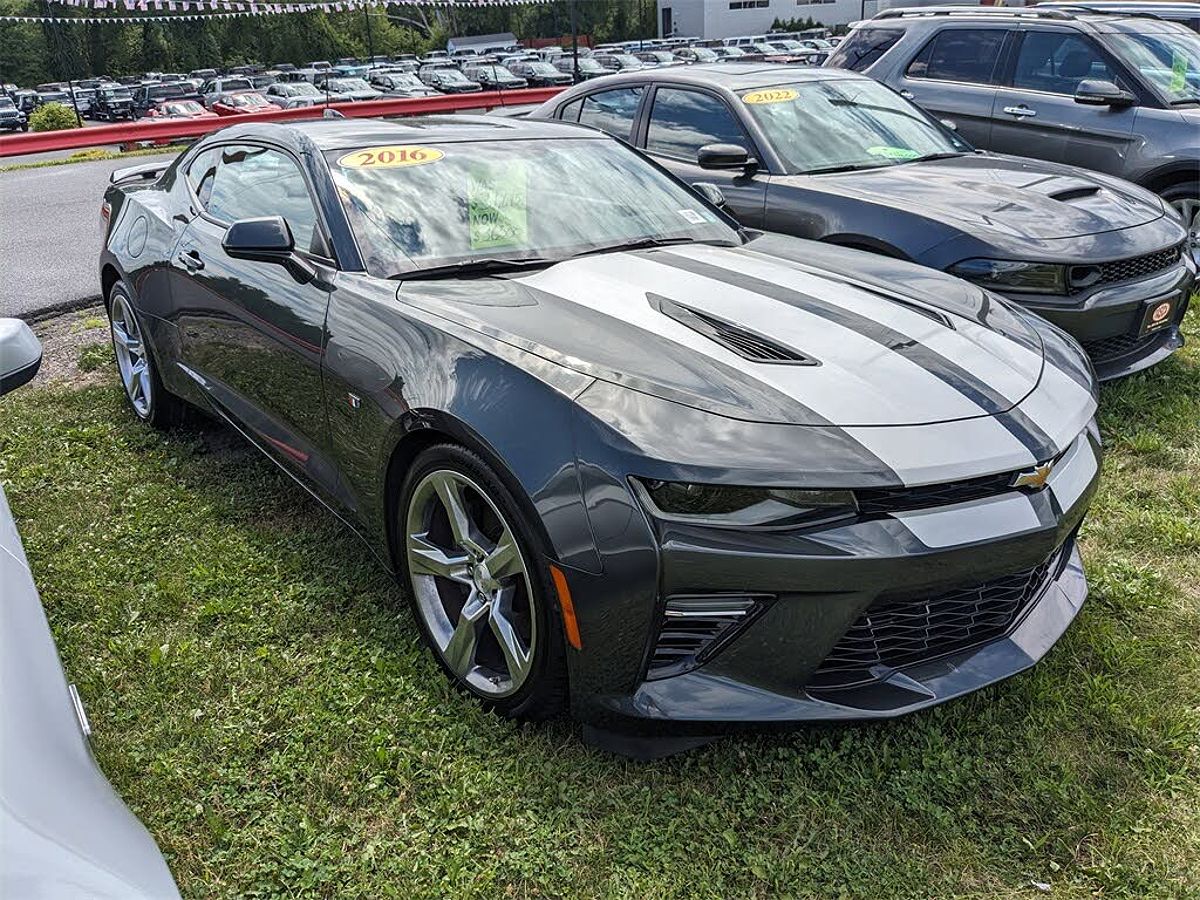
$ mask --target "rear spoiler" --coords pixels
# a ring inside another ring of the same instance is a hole
[[[156,180],[170,165],[172,161],[151,163],[116,169],[110,176],[110,183],[114,185],[133,180]]]

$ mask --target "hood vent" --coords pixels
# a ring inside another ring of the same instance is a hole
[[[1047,195],[1052,199],[1062,202],[1067,202],[1091,196],[1099,192],[1099,186],[1081,186],[1067,188]]]
[[[647,298],[653,307],[663,314],[717,343],[746,360],[767,364],[804,365],[816,366],[820,364],[817,360],[755,332],[732,324],[710,314],[699,312],[660,295],[648,293]]]

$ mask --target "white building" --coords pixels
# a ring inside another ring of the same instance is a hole
[[[960,0],[657,0],[659,37],[680,36],[709,40],[737,36],[767,33],[776,19],[786,20],[811,18],[825,26],[832,27],[871,17],[877,12],[894,7],[907,7],[943,4]],[[980,0],[961,0],[963,5],[975,5]]]

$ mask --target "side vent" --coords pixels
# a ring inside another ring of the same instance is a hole
[[[732,324],[710,314],[697,311],[660,295],[648,293],[646,297],[656,310],[726,348],[742,358],[758,363],[819,366],[819,361],[750,330]]]
[[[711,658],[734,636],[774,599],[771,595],[739,595],[714,594],[710,595],[676,595],[667,599],[658,636],[648,667],[647,679],[652,680],[680,674],[695,669]]]

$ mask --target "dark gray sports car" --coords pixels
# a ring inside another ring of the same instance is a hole
[[[893,90],[857,73],[818,68],[736,63],[713,64],[626,73],[566,91],[543,104],[532,115],[595,126],[633,143],[687,182],[716,182],[741,224],[867,250],[949,271],[1018,302],[1063,327],[1084,345],[1102,380],[1127,375],[1162,361],[1184,343],[1180,329],[1197,268],[1185,245],[1187,232],[1179,215],[1161,197],[1119,178],[1052,162],[976,152],[964,140]]]
[[[99,264],[121,379],[137,417],[164,426],[192,403],[226,420],[344,519],[409,586],[416,619],[443,668],[456,683],[504,715],[539,718],[570,706],[591,739],[637,754],[681,746],[615,735],[701,735],[733,724],[886,717],[926,707],[1016,673],[1038,660],[1070,624],[1087,592],[1074,537],[1096,484],[1100,452],[1094,378],[1079,347],[1054,326],[973,285],[924,267],[820,243],[749,233],[672,176],[611,137],[569,125],[477,118],[238,125],[205,137],[169,166],[118,171],[103,205],[109,223]]]

